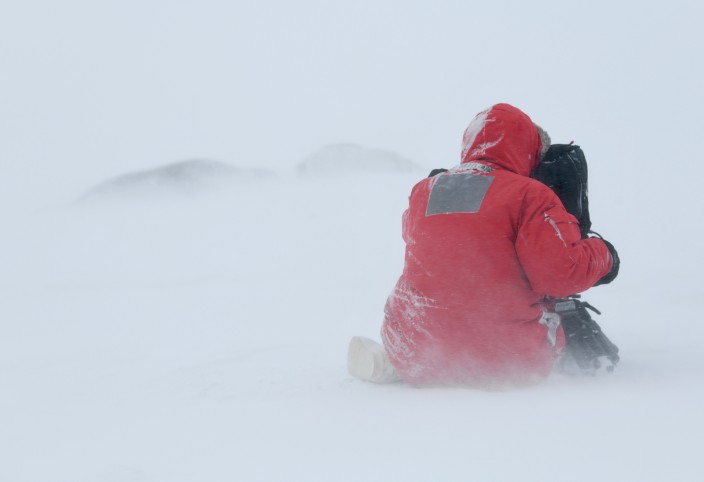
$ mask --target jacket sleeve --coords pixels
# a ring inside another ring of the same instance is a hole
[[[559,199],[549,188],[541,185],[531,184],[523,198],[516,236],[516,250],[519,261],[533,290],[542,294],[557,297],[562,297],[583,292],[609,273],[612,263],[611,255],[606,245],[601,239],[595,238],[582,239],[577,219],[566,211]]]

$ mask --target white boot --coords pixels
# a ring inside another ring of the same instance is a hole
[[[354,377],[366,381],[376,383],[392,383],[400,380],[388,358],[383,346],[380,344],[368,338],[356,336],[351,339],[348,350],[348,371]]]

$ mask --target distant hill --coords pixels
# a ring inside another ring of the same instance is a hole
[[[237,183],[253,181],[274,177],[273,173],[264,169],[250,168],[240,168],[219,161],[195,159],[172,163],[152,169],[124,174],[108,180],[96,186],[86,193],[85,198],[129,196],[143,196],[165,194],[195,194]]]
[[[314,152],[299,162],[296,169],[299,174],[329,174],[359,172],[409,172],[421,169],[418,165],[396,153],[380,149],[368,148],[359,145],[348,143],[341,143],[326,146]]]

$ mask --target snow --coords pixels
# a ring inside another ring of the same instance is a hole
[[[623,481],[700,481],[699,446],[704,425],[702,371],[704,352],[701,231],[702,165],[699,152],[702,70],[698,62],[702,4],[684,0],[636,7],[596,1],[588,4],[497,2],[480,7],[463,3],[354,2],[348,5],[319,1],[247,3],[204,2],[38,2],[5,4],[0,19],[1,88],[0,220],[0,480],[16,482],[345,481]],[[379,338],[383,307],[403,265],[400,220],[412,185],[433,168],[458,164],[463,129],[476,113],[497,102],[510,102],[523,109],[559,143],[573,140],[584,148],[590,166],[590,207],[594,228],[618,248],[623,268],[615,283],[590,290],[583,297],[604,313],[596,319],[621,350],[621,363],[613,375],[577,378],[556,375],[536,386],[516,390],[416,389],[400,384],[377,386],[354,380],[346,373],[346,348],[351,335]],[[368,145],[421,167],[416,171],[373,169]],[[189,171],[185,183],[161,170],[183,159],[214,159],[218,168]],[[302,175],[297,166],[319,148],[329,153],[319,175]],[[94,187],[126,175],[131,181],[106,195],[83,197]],[[364,153],[343,163],[340,142]],[[564,62],[570,73],[555,74],[556,63]]]
[[[412,161],[404,158],[396,153],[385,150],[365,147],[349,143],[340,143],[326,146],[315,151],[298,163],[297,170],[301,175],[345,175],[352,172],[398,172],[419,171],[420,167]]]
[[[88,198],[105,197],[114,197],[131,198],[147,196],[162,193],[195,193],[246,181],[274,176],[273,173],[264,169],[252,168],[238,168],[223,162],[204,159],[194,159],[169,164],[155,168],[121,175],[106,181],[91,189],[84,197]]]
[[[490,109],[489,108],[476,115],[464,132],[462,144],[461,159],[465,158],[469,149],[474,143],[476,137],[482,130],[486,124]],[[481,147],[485,149],[497,144],[499,141],[492,143],[484,143]],[[493,118],[488,120],[489,122],[496,121]]]
[[[522,390],[494,392],[456,389],[414,389],[403,385],[377,386],[353,380],[346,372],[345,347],[352,334],[378,337],[383,304],[401,268],[400,215],[416,175],[396,173],[308,179],[287,175],[194,196],[156,196],[140,203],[119,199],[55,208],[20,217],[7,226],[2,255],[0,367],[3,479],[36,481],[125,480],[467,480],[514,480],[561,480],[567,471],[571,480],[684,480],[695,480],[697,441],[702,429],[700,368],[704,360],[700,346],[702,329],[689,315],[701,303],[696,288],[672,278],[664,292],[625,269],[613,286],[595,288],[585,297],[605,313],[598,321],[622,349],[622,363],[612,376],[589,378],[553,377],[540,385]],[[625,241],[618,248],[628,254],[632,243]]]

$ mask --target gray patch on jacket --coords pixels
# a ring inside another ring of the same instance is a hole
[[[485,196],[495,177],[464,173],[460,174],[440,175],[432,188],[427,207],[426,216],[441,214],[464,213],[475,213],[479,211]]]

